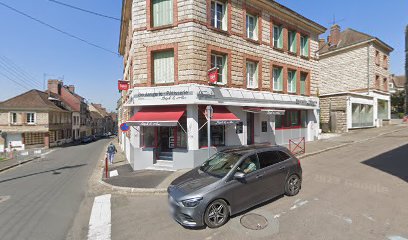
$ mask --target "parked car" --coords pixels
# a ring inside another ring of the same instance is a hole
[[[90,136],[86,136],[81,139],[81,143],[88,143],[92,142],[92,138]]]
[[[230,216],[246,210],[283,194],[290,196],[297,195],[301,188],[302,170],[299,160],[285,147],[278,146],[257,145],[248,147],[244,146],[218,152],[198,167],[188,172],[174,180],[167,189],[170,208],[174,219],[183,226],[192,227],[207,226],[211,228],[216,228],[221,226],[229,220]]]
[[[97,140],[97,136],[95,135],[91,135],[91,139],[92,141],[96,141]]]

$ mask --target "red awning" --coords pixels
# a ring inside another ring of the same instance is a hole
[[[240,120],[236,115],[232,113],[224,106],[212,106],[213,110],[213,115],[211,119],[211,123],[217,125],[222,125],[226,124],[239,122]],[[199,108],[202,109],[202,110],[205,115],[205,107],[207,106],[203,106]]]
[[[179,120],[182,116],[186,110],[185,106],[161,106],[159,107],[155,106],[153,107],[144,107],[139,111],[131,117],[129,121],[127,121],[128,125],[132,126],[176,126]]]

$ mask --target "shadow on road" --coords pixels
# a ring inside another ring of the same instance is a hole
[[[77,164],[79,165],[66,166],[55,169],[53,169],[45,171],[29,174],[17,177],[7,179],[3,180],[0,180],[0,184],[3,183],[18,179],[19,179],[32,176],[41,174],[51,172],[55,175],[57,175],[61,173],[59,170],[69,169],[82,167],[83,166],[88,165],[86,164]]]
[[[384,153],[361,163],[385,172],[395,176],[407,182],[408,182],[408,144],[407,144],[400,147]]]

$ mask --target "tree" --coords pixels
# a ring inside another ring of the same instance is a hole
[[[395,113],[404,113],[404,109],[405,99],[406,95],[405,90],[403,91],[398,91],[394,94],[391,97],[391,104],[392,112]]]

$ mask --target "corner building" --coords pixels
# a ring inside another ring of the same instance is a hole
[[[228,0],[224,1],[146,0],[123,0],[119,53],[124,56],[124,80],[128,80],[130,85],[129,91],[123,91],[119,106],[119,118],[131,126],[131,131],[121,134],[120,142],[133,169],[156,168],[182,169],[194,167],[202,163],[207,157],[207,128],[204,112],[206,106],[211,105],[214,111],[211,123],[211,150],[214,152],[227,146],[248,145],[257,143],[288,144],[289,139],[303,138],[307,141],[312,141],[317,138],[319,127],[319,100],[317,96],[319,73],[318,59],[315,54],[318,50],[318,36],[325,32],[325,28],[274,1],[250,1]],[[218,68],[218,82],[209,84],[208,70],[214,67]]]

